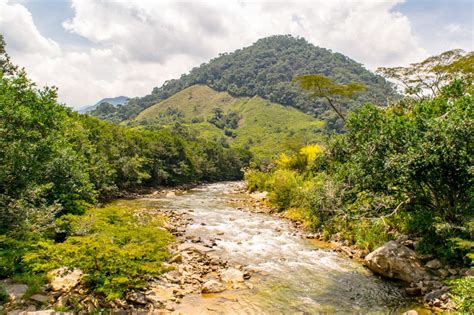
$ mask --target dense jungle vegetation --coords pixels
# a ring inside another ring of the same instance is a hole
[[[225,91],[234,96],[250,97],[259,96],[272,102],[294,107],[302,111],[327,121],[330,129],[341,130],[342,126],[340,121],[325,101],[310,98],[292,81],[295,76],[305,74],[320,73],[339,83],[362,82],[366,87],[366,91],[352,100],[347,100],[342,104],[344,112],[354,108],[366,102],[373,102],[379,104],[385,104],[387,100],[397,96],[391,84],[382,77],[367,70],[360,64],[339,53],[334,53],[329,50],[312,45],[302,38],[296,38],[289,35],[279,35],[261,39],[252,45],[234,52],[222,54],[218,57],[206,63],[192,69],[188,74],[184,74],[178,79],[167,81],[160,87],[154,88],[151,94],[140,98],[133,98],[124,106],[115,107],[105,104],[97,108],[91,113],[98,117],[117,122],[132,118],[145,109],[177,93],[186,88],[196,84],[206,85],[218,91]]]

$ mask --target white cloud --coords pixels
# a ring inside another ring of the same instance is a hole
[[[83,105],[92,103],[103,97],[120,95],[141,96],[168,79],[174,78],[222,52],[228,52],[248,45],[262,37],[277,34],[291,34],[304,37],[313,44],[341,52],[373,69],[378,66],[404,64],[419,60],[427,55],[412,34],[410,22],[404,15],[393,11],[394,6],[401,1],[338,0],[328,1],[271,1],[249,2],[240,0],[179,2],[142,0],[116,1],[71,0],[75,14],[73,18],[62,23],[66,30],[86,38],[95,44],[95,48],[79,51],[61,50],[56,42],[41,35],[36,28],[27,9],[21,5],[1,2],[0,29],[6,36],[7,48],[14,61],[26,66],[33,79],[41,83],[53,84],[59,87],[60,99],[70,105]]]
[[[44,55],[45,56],[57,56],[61,51],[59,45],[53,40],[42,36],[39,32],[34,24],[31,14],[22,4],[9,4],[5,1],[1,0],[0,3],[0,32],[4,35],[5,39],[8,44],[8,48],[11,53],[19,55],[24,54]]]

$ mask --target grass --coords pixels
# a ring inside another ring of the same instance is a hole
[[[249,149],[253,154],[256,160],[264,160],[282,152],[292,152],[307,144],[318,140],[318,136],[324,126],[324,122],[316,119],[293,108],[270,102],[257,96],[252,98],[244,97],[234,97],[225,92],[218,92],[204,85],[194,85],[147,109],[140,113],[133,122],[137,124],[146,124],[163,123],[163,118],[179,111],[182,120],[187,127],[201,138],[217,140],[224,138],[230,145]],[[233,131],[234,137],[226,136],[222,130],[207,122],[213,115],[213,110],[216,106],[226,113],[233,111],[239,114],[240,118],[238,128]]]

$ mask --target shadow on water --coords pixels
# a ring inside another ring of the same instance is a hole
[[[309,241],[304,239],[285,221],[268,215],[248,212],[235,208],[235,199],[249,197],[233,192],[236,183],[216,183],[202,186],[172,198],[135,199],[145,207],[159,207],[185,211],[194,218],[194,223],[188,226],[186,233],[192,236],[199,236],[202,240],[216,240],[215,253],[226,259],[232,264],[240,264],[263,273],[256,273],[248,282],[252,288],[229,289],[220,294],[208,295],[191,295],[184,298],[177,311],[186,314],[400,314],[410,309],[416,308],[423,313],[413,300],[406,296],[403,289],[400,285],[380,279],[358,263],[340,256],[336,253],[319,247]]]

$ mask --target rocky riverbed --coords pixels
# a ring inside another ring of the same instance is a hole
[[[76,272],[75,276],[58,274],[44,292],[25,301],[18,294],[17,305],[23,306],[13,313],[33,314],[36,309],[47,309],[42,314],[47,314],[53,309],[65,309],[69,306],[87,313],[104,307],[117,312],[141,312],[161,314],[309,314],[321,312],[334,313],[403,313],[416,307],[420,313],[424,311],[410,295],[419,288],[416,284],[407,290],[401,282],[387,282],[366,269],[361,263],[366,254],[335,240],[331,243],[318,241],[319,236],[307,233],[298,224],[267,214],[273,210],[265,206],[265,193],[247,195],[242,183],[220,183],[200,186],[189,190],[157,191],[133,200],[123,200],[124,203],[136,202],[141,208],[135,215],[151,214],[166,215],[169,219],[164,227],[176,236],[176,242],[169,247],[171,254],[166,266],[170,271],[157,278],[149,279],[146,289],[128,291],[124,298],[105,303],[88,292],[81,282],[81,274]],[[444,303],[445,288],[439,287],[435,280],[430,278],[433,290],[422,278],[420,292],[425,288],[427,294],[437,290],[443,291],[435,298]],[[360,259],[355,261],[346,257]]]

